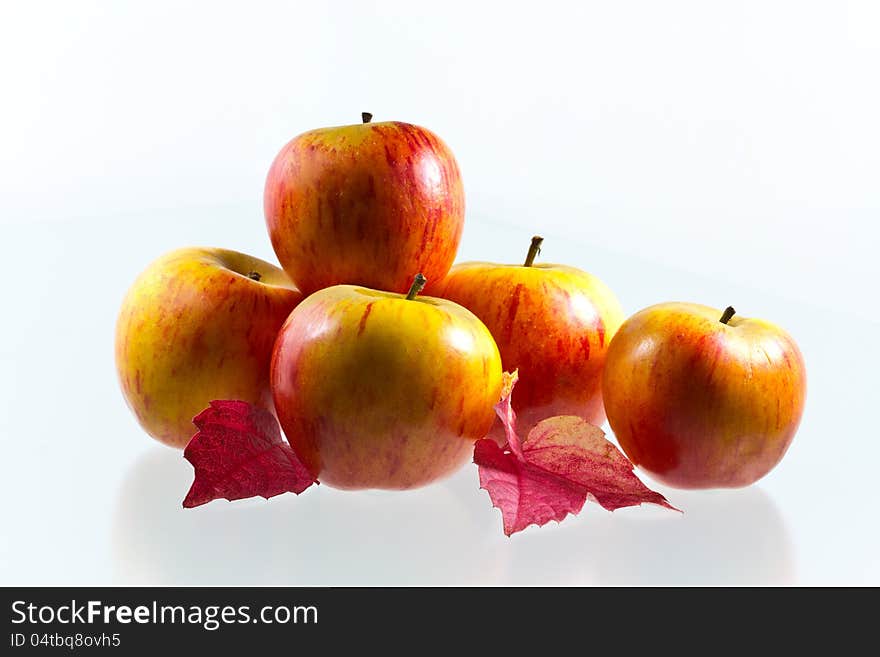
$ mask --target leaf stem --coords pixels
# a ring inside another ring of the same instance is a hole
[[[719,321],[723,324],[728,324],[729,320],[733,317],[736,312],[732,306],[728,306],[724,311]]]

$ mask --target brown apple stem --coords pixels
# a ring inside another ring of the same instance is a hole
[[[422,274],[418,273],[415,277],[413,282],[406,297],[407,300],[413,300],[421,291],[424,287],[427,282],[427,278]]]
[[[524,263],[524,267],[532,267],[535,258],[541,251],[541,246],[543,241],[543,237],[537,235],[532,237],[531,244],[529,248],[527,256]]]
[[[732,306],[728,306],[724,311],[719,321],[723,324],[728,324],[729,320],[733,317],[736,312]]]
[[[372,119],[372,114],[368,112],[362,112],[361,116],[362,118],[362,122],[365,124],[370,123]]]
[[[262,277],[261,274],[256,271],[251,270],[253,271],[248,272],[246,276],[251,279],[255,281],[260,281]]]

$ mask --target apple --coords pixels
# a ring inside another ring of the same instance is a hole
[[[463,228],[465,199],[459,168],[451,151],[439,137],[425,128],[401,122],[370,122],[371,116],[364,112],[362,124],[316,129],[297,136],[282,148],[270,168],[265,185],[264,210],[271,241],[280,263],[300,290],[307,294],[335,284],[352,284],[405,293],[413,276],[420,271],[431,281],[439,280],[447,273],[455,257]]]
[[[724,311],[693,303],[662,303],[642,310],[626,320],[610,344],[603,379],[603,391],[608,420],[624,453],[639,467],[664,484],[681,488],[733,488],[749,485],[767,474],[782,459],[794,436],[802,416],[806,391],[806,374],[803,358],[794,340],[783,329],[767,321],[736,316],[732,307]]]
[[[282,323],[303,297],[280,268],[257,258],[222,248],[190,248],[176,249],[153,262],[134,282],[124,300],[116,324],[115,355],[118,378],[126,401],[145,431],[162,443],[182,449],[196,431],[191,419],[216,399],[240,399],[272,409],[268,370],[274,342]]]
[[[484,437],[494,421],[494,407],[500,396],[502,374],[500,354],[488,330],[471,312],[450,301],[417,295],[425,279],[418,275],[407,295],[350,285],[330,286],[308,297],[293,311],[278,335],[271,366],[272,389],[278,418],[291,445],[305,465],[325,484],[342,489],[412,489],[446,476],[472,457],[474,440]]]
[[[601,377],[608,346],[623,318],[621,307],[613,294],[598,278],[573,267],[555,264],[533,264],[543,239],[535,236],[523,265],[470,262],[455,265],[440,286],[438,295],[456,302],[472,311],[489,329],[498,345],[505,371],[519,370],[519,378],[512,401],[523,435],[540,420],[555,415],[577,415],[599,426],[605,419],[601,393]],[[493,429],[493,436],[501,441],[503,434],[499,425]]]

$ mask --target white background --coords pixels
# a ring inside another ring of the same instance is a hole
[[[880,534],[876,478],[878,385],[880,166],[880,5],[872,2],[658,2],[425,3],[363,0],[327,3],[3,2],[0,6],[0,217],[3,274],[0,278],[0,584],[244,583],[283,584],[545,583],[550,584],[880,584]],[[122,296],[136,274],[163,251],[188,244],[222,246],[273,258],[262,220],[262,184],[271,159],[288,138],[313,127],[357,122],[361,111],[428,126],[456,152],[465,180],[469,215],[459,259],[520,260],[533,232],[545,234],[544,260],[576,265],[606,280],[629,313],[651,303],[676,299],[725,306],[784,325],[801,344],[811,386],[803,425],[783,463],[756,486],[736,491],[687,493],[659,487],[685,515],[644,507],[609,514],[594,506],[566,522],[506,538],[471,465],[443,484],[408,493],[342,493],[323,487],[283,498],[180,509],[192,472],[179,453],[159,446],[139,429],[118,392],[112,358],[113,323]]]

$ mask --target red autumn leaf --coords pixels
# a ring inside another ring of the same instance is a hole
[[[560,521],[570,514],[578,514],[587,499],[592,498],[608,511],[649,502],[675,510],[662,495],[647,488],[633,473],[633,465],[605,436],[601,429],[576,416],[556,416],[541,421],[531,430],[525,441],[520,441],[515,429],[516,419],[511,403],[512,391],[518,377],[515,372],[505,378],[502,400],[496,405],[496,411],[505,428],[507,444],[503,449],[492,439],[481,439],[475,443],[474,461],[478,466],[481,488],[487,490],[494,505],[501,510],[505,534],[509,536],[533,524],[540,526],[552,520]]]
[[[287,492],[301,493],[317,480],[301,462],[291,447],[282,439],[278,422],[270,412],[242,401],[212,401],[208,407],[193,419],[198,431],[189,442],[183,456],[194,466],[195,479],[183,503],[184,508],[195,507],[220,498],[234,500],[257,496],[268,498]]]

